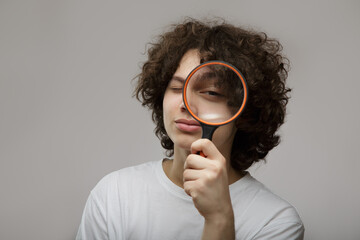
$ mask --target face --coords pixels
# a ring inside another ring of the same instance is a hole
[[[202,131],[200,124],[190,116],[184,105],[182,97],[182,88],[185,80],[188,75],[194,68],[200,64],[200,57],[197,50],[189,50],[182,58],[178,68],[169,83],[165,92],[163,103],[163,114],[165,129],[169,137],[174,143],[175,152],[177,148],[187,150],[189,151],[192,143],[201,137]],[[234,123],[230,123],[219,127],[215,132],[213,136],[213,142],[221,152],[226,149],[231,149],[232,142],[236,131]]]

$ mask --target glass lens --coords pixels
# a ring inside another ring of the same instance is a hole
[[[197,69],[188,80],[186,87],[184,90],[186,99],[187,107],[191,114],[194,115],[204,123],[221,124],[229,120],[237,114],[242,105],[244,98],[244,88],[241,80],[238,74],[231,68],[225,65],[219,64],[214,64],[210,65],[204,65]]]

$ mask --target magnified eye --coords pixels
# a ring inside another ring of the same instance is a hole
[[[223,62],[211,61],[201,64],[192,70],[184,82],[183,97],[184,104],[190,115],[203,124],[214,126],[219,126],[227,123],[235,119],[243,111],[247,98],[247,94],[242,94],[242,90],[247,90],[245,80],[239,71],[234,67]]]
[[[214,91],[206,91],[202,93],[212,96],[219,97],[223,97],[224,95],[218,92]]]

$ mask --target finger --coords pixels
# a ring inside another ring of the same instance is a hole
[[[205,158],[197,154],[189,154],[184,164],[184,169],[196,169],[200,170],[206,168],[208,164],[208,159]]]
[[[202,174],[201,170],[187,169],[185,169],[183,173],[183,180],[184,182],[189,181],[194,181],[200,178],[201,178]]]
[[[213,157],[215,158],[220,155],[222,156],[218,149],[216,147],[213,142],[207,139],[199,139],[195,141],[194,141],[191,146],[191,153],[196,154],[201,151],[202,151],[207,158],[211,158]]]
[[[194,192],[195,194],[194,188],[195,190],[194,185],[196,184],[195,181],[188,181],[184,182],[184,190],[186,193],[187,194],[191,197],[194,197]]]

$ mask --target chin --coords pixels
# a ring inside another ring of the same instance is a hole
[[[183,149],[187,151],[189,151],[191,150],[191,146],[193,142],[199,139],[201,137],[187,136],[181,136],[183,137],[179,137],[173,140],[174,144],[177,148]]]
[[[177,144],[176,146],[177,148],[182,149],[186,151],[189,151],[190,153],[191,149],[191,144]]]

